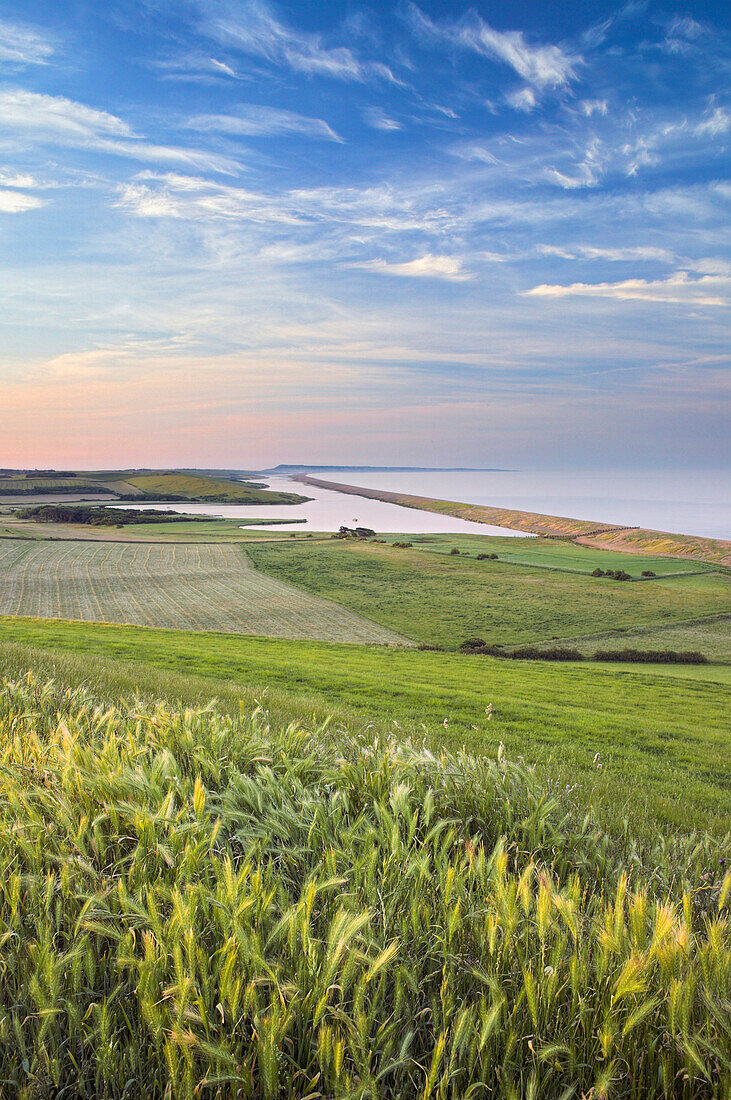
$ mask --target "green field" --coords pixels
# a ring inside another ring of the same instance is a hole
[[[727,614],[705,620],[690,621],[679,625],[654,627],[618,632],[608,632],[577,640],[571,639],[571,643],[588,656],[598,650],[621,650],[627,648],[635,648],[641,650],[668,650],[701,652],[712,662],[720,662],[731,667],[731,616]]]
[[[588,574],[598,567],[604,570],[624,569],[635,579],[641,579],[642,570],[651,570],[659,576],[716,571],[718,566],[689,560],[636,555],[606,550],[558,539],[465,535],[441,535],[420,534],[408,536],[407,541],[411,541],[416,548],[448,555],[455,546],[463,554],[474,558],[479,553],[497,553],[500,561],[558,570]],[[385,536],[390,543],[404,536]]]
[[[305,501],[307,497],[299,494],[270,491],[253,483],[177,473],[135,475],[127,478],[127,483],[139,490],[146,496],[204,502],[256,504],[296,504]]]
[[[589,807],[606,822],[630,821],[634,835],[654,834],[659,825],[726,831],[731,827],[731,777],[728,758],[728,690],[717,683],[653,674],[653,670],[521,662],[376,647],[350,646],[59,622],[2,619],[0,627],[6,662],[15,667],[32,659],[34,648],[46,651],[46,668],[82,678],[109,675],[118,691],[125,683],[147,689],[152,697],[203,699],[213,696],[230,700],[261,698],[281,721],[313,715],[372,724],[371,729],[424,738],[433,748],[466,746],[472,751],[493,756],[502,740],[510,756],[536,764],[566,806]],[[95,673],[94,658],[111,659],[113,666]],[[484,710],[491,703],[495,715],[488,721]],[[166,689],[165,674],[175,676]],[[66,653],[71,666],[62,665]]]
[[[94,542],[59,542],[0,539],[0,614],[136,624],[196,631],[220,631],[367,643],[402,644],[405,639],[347,609],[297,589],[253,569],[242,548],[226,543],[193,545],[181,544]]]
[[[636,1100],[726,1100],[731,1069],[729,904],[731,875],[718,866],[719,848],[710,838],[680,837],[644,844],[607,835],[574,813],[529,769],[501,756],[496,763],[462,754],[436,756],[391,737],[272,722],[262,710],[229,716],[210,706],[198,712],[75,689],[72,683],[27,676],[0,684],[0,936],[0,1088],[6,1097],[180,1100],[458,1100],[490,1095],[501,1100],[630,1097]]]
[[[685,574],[638,583],[618,582],[562,569],[518,565],[507,561],[478,561],[473,557],[426,552],[415,543],[413,549],[396,549],[389,545],[335,541],[252,546],[246,551],[259,569],[317,595],[332,599],[420,641],[454,648],[469,636],[480,636],[490,643],[508,644],[531,643],[670,624],[731,611],[731,574],[709,570],[698,573],[696,564],[673,562],[674,567],[688,567]],[[541,545],[513,552],[544,556],[546,563],[572,553],[564,544],[541,540]],[[607,559],[624,558],[624,568],[639,575],[646,559],[607,554]],[[452,538],[431,536],[427,545],[434,549],[458,545]],[[601,551],[586,551],[594,563]],[[573,554],[580,558],[584,551],[574,547]]]

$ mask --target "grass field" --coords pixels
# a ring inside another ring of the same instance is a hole
[[[651,627],[620,632],[607,632],[586,638],[569,640],[582,652],[590,656],[597,650],[619,650],[627,648],[635,648],[641,650],[678,650],[702,652],[710,661],[731,665],[731,615],[727,614],[706,620],[691,621],[678,625]]]
[[[308,497],[295,493],[286,493],[271,491],[252,484],[219,478],[203,477],[190,474],[173,473],[132,476],[126,479],[128,483],[146,495],[171,499],[185,499],[189,501],[255,504],[295,504],[305,501]]]
[[[728,574],[710,571],[696,575],[688,566],[688,574],[639,583],[619,582],[556,569],[530,568],[505,561],[478,561],[471,557],[424,552],[416,542],[413,549],[399,550],[389,545],[335,541],[257,546],[246,549],[256,566],[271,575],[339,602],[421,642],[455,647],[470,636],[481,636],[491,643],[512,644],[563,639],[620,629],[630,630],[719,614],[731,610],[731,579]],[[428,547],[459,545],[449,537],[441,543],[431,536]],[[564,545],[548,543],[545,561],[556,561],[553,545]],[[546,542],[541,546],[514,553],[542,554]],[[640,569],[630,557],[626,562],[639,576]],[[577,558],[585,551],[573,549]]]
[[[0,685],[0,931],[0,1086],[7,1097],[216,1100],[428,1100],[622,1098],[633,1100],[728,1100],[731,1071],[729,898],[731,883],[709,838],[614,839],[565,809],[533,772],[502,757],[495,763],[463,754],[436,757],[395,738],[272,723],[260,709],[252,716],[190,711],[100,696],[30,677]]]
[[[279,521],[267,521],[266,530],[250,530],[250,525],[262,522],[254,516],[244,519],[182,518],[178,521],[162,526],[154,523],[140,524],[123,528],[99,528],[86,525],[65,523],[50,524],[18,519],[9,510],[5,511],[0,506],[0,537],[17,537],[37,539],[71,539],[77,541],[95,540],[114,541],[204,542],[225,541],[257,541],[261,539],[281,538],[312,539],[312,535],[304,530],[295,533],[278,530],[282,525],[296,521],[283,519]]]
[[[392,631],[367,620],[356,613],[296,589],[253,569],[242,550],[231,544],[194,545],[27,541],[0,539],[0,613],[91,621],[118,622],[197,631],[210,630],[367,643],[400,644],[403,640]]]
[[[335,715],[335,721],[373,723],[371,729],[425,738],[432,749],[467,747],[472,751],[493,756],[502,740],[510,756],[536,764],[566,806],[590,807],[606,823],[630,819],[634,836],[657,832],[658,825],[726,831],[731,827],[731,774],[728,757],[728,689],[713,683],[653,674],[652,670],[520,662],[417,651],[239,637],[60,622],[0,619],[0,656],[8,669],[40,661],[44,671],[124,690],[124,683],[145,690],[149,697],[183,698],[187,704],[214,696],[237,709],[239,699],[263,699],[278,721]],[[493,705],[493,719],[485,717],[488,704]]]
[[[424,534],[407,536],[415,548],[448,555],[455,546],[462,554],[473,557],[480,553],[497,553],[499,560],[507,563],[589,574],[596,568],[607,570],[622,569],[630,573],[633,579],[641,579],[642,571],[651,570],[658,576],[715,571],[718,567],[706,563],[674,558],[660,558],[640,554],[636,555],[602,549],[570,541],[531,537],[525,538],[466,535],[437,535]],[[400,536],[385,536],[390,543]]]

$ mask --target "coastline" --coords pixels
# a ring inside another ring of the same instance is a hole
[[[328,481],[303,474],[290,476],[295,482],[411,508],[448,515],[478,523],[504,527],[547,538],[564,539],[583,545],[623,552],[692,559],[731,568],[731,541],[600,522],[513,509],[449,501]]]

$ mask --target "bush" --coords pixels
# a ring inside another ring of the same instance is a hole
[[[455,547],[450,550],[450,555],[458,555],[460,554],[460,550]]]
[[[621,650],[597,650],[593,656],[593,660],[602,661],[649,663],[706,664],[708,660],[702,653],[695,651],[647,650],[641,651],[634,648],[626,648]]]
[[[598,567],[593,570],[591,575],[594,577],[603,577],[605,574],[601,568]]]
[[[651,578],[656,577],[656,573],[651,570],[643,570],[640,576],[647,578]]]
[[[392,543],[392,547],[402,549],[410,548],[414,545],[410,542],[397,541],[397,542]]]
[[[459,652],[469,652],[485,648],[487,646],[487,642],[482,637],[470,637],[461,643],[459,647]]]
[[[523,646],[511,651],[508,656],[514,659],[525,659],[559,661],[581,661],[585,659],[584,655],[578,650],[574,648],[556,646],[547,648],[543,648],[535,646]]]

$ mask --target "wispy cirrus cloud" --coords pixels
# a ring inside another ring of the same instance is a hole
[[[413,2],[407,8],[409,21],[413,29],[421,38],[468,50],[510,66],[529,84],[539,88],[563,86],[573,80],[582,61],[581,57],[555,45],[530,45],[521,31],[496,31],[472,9],[455,21],[434,21],[422,12]]]
[[[618,282],[560,284],[542,284],[524,292],[525,296],[548,298],[587,297],[610,299],[621,301],[639,301],[678,304],[690,306],[726,306],[730,303],[731,279],[710,275],[691,277],[686,271],[680,271],[662,280],[631,279]]]
[[[536,250],[540,255],[551,256],[567,259],[583,259],[616,262],[642,261],[671,263],[676,260],[675,254],[667,249],[651,246],[618,247],[614,248],[583,245],[578,245],[563,247],[547,245],[539,245]]]
[[[344,265],[348,267],[369,271],[379,274],[411,278],[423,278],[438,279],[455,282],[464,282],[473,278],[472,274],[464,269],[461,257],[438,255],[428,253],[409,261],[403,262],[389,262],[383,259],[377,259]]]
[[[14,66],[45,65],[54,51],[54,48],[48,39],[29,26],[0,20],[0,62]]]
[[[367,125],[373,129],[379,130],[385,132],[393,132],[401,130],[403,128],[401,123],[388,115],[379,107],[371,106],[363,109],[363,118]]]
[[[202,31],[228,49],[240,51],[278,66],[285,66],[298,72],[349,81],[363,82],[375,78],[398,83],[391,69],[382,62],[362,59],[348,46],[329,46],[324,43],[321,35],[296,29],[277,17],[272,9],[260,0],[243,0],[223,6],[216,2],[206,1],[203,5]]]
[[[235,112],[230,114],[206,114],[194,116],[187,123],[187,128],[204,132],[211,131],[237,135],[253,136],[296,135],[342,143],[343,139],[322,119],[309,117],[287,110],[255,104],[240,104],[235,108]]]
[[[35,143],[42,142],[53,145],[86,149],[147,162],[180,164],[188,167],[217,172],[231,172],[237,170],[236,162],[227,157],[201,150],[151,143],[139,137],[127,122],[112,114],[60,96],[42,95],[22,89],[7,89],[0,92],[0,132],[23,136]]]

